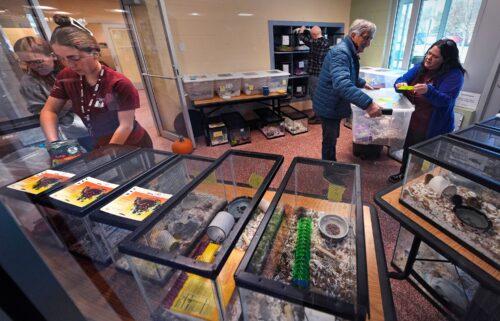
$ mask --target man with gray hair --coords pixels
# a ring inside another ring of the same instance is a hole
[[[323,63],[316,91],[313,100],[313,109],[320,118],[322,127],[322,159],[336,162],[336,143],[339,136],[341,119],[351,116],[351,103],[366,111],[370,117],[377,117],[381,115],[381,107],[359,88],[374,89],[366,84],[365,80],[359,78],[359,54],[363,52],[365,48],[369,47],[376,30],[375,24],[369,21],[357,18],[351,25],[349,32],[340,43],[329,51]]]

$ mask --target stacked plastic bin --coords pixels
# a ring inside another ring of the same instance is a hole
[[[359,76],[365,80],[368,84],[375,88],[393,88],[394,83],[396,79],[403,75],[405,71],[401,70],[395,70],[383,68],[363,67],[365,68],[360,68]]]
[[[219,97],[225,99],[229,99],[233,97],[241,95],[242,74],[234,72],[236,73],[222,73],[211,75],[216,80],[214,81],[215,91]]]
[[[242,87],[245,95],[254,95],[261,94],[263,87],[268,85],[268,76],[261,71],[255,71],[251,72],[242,72],[242,79],[243,83]]]
[[[286,93],[288,84],[288,79],[290,75],[289,73],[279,70],[269,70],[264,73],[269,77],[268,80],[268,84],[270,92]]]
[[[203,100],[210,99],[214,97],[214,77],[207,75],[187,75],[183,77],[184,86],[185,90],[188,94],[191,100]]]

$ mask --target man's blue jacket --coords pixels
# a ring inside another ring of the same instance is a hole
[[[329,51],[323,63],[313,101],[313,107],[315,114],[323,118],[334,119],[348,118],[351,114],[351,103],[363,109],[367,109],[373,100],[359,88],[363,88],[366,82],[359,78],[359,59],[354,44],[349,36],[345,36],[341,43],[337,45]]]

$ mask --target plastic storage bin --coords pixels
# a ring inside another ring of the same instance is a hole
[[[116,227],[109,227],[100,232],[101,227],[90,220],[88,214],[123,193],[143,175],[154,169],[158,166],[176,157],[174,154],[150,149],[141,149],[136,152],[111,163],[92,172],[82,179],[75,182],[67,182],[58,190],[46,196],[34,200],[43,205],[46,210],[46,214],[60,238],[66,245],[71,252],[84,256],[101,263],[109,263],[111,257],[105,247],[106,245],[101,236],[111,237],[112,233],[116,231]]]
[[[209,165],[213,163],[213,159],[190,155],[182,155],[165,164],[164,164],[145,176],[133,186],[99,209],[89,214],[90,219],[98,225],[97,230],[105,244],[105,249],[113,260],[117,269],[131,272],[126,258],[118,252],[118,244],[132,231],[139,227],[146,218],[159,212],[168,200],[184,188],[206,169]]]
[[[414,146],[410,148],[410,155],[400,196],[400,202],[468,249],[498,269],[500,268],[500,205],[500,154],[444,136],[440,136]]]
[[[285,136],[285,130],[284,119],[277,114],[273,111],[268,108],[255,109],[254,112],[259,116],[259,120],[257,122],[257,126],[262,133],[263,133],[266,138],[270,139]]]
[[[456,132],[450,134],[450,137],[484,148],[489,149],[495,152],[500,153],[500,130],[495,130],[491,128],[474,125]]]
[[[304,113],[290,106],[284,106],[280,108],[280,113],[284,120],[284,125],[287,131],[293,135],[303,133],[308,131],[308,116]]]
[[[265,71],[265,75],[269,76],[268,80],[268,84],[270,91],[271,92],[275,92],[286,93],[287,90],[288,80],[290,73],[279,70],[268,70],[270,71]]]
[[[180,194],[173,196],[161,213],[129,235],[119,246],[119,250],[127,256],[135,278],[147,303],[153,320],[238,320],[241,314],[241,306],[235,288],[233,275],[244,253],[244,249],[237,247],[237,241],[252,215],[259,211],[258,206],[265,192],[283,161],[283,156],[230,150],[217,160]],[[243,206],[232,206],[236,202],[240,203],[243,196],[249,201]]]
[[[208,118],[208,123],[206,126],[207,144],[210,146],[214,146],[222,144],[228,143],[228,132],[227,127],[224,122],[221,116],[216,116]]]
[[[268,85],[268,76],[261,72],[255,71],[257,72],[242,72],[242,80],[243,86],[242,84],[243,91],[245,95],[254,95],[261,94],[263,87]]]
[[[219,74],[212,75],[215,80],[214,84],[215,86],[215,90],[219,96],[224,99],[229,99],[232,97],[241,95],[242,75],[239,73],[221,73]]]
[[[187,75],[183,77],[184,87],[189,96],[190,100],[201,100],[210,99],[214,97],[214,78],[208,75]]]
[[[363,67],[365,68],[360,68],[359,76],[365,80],[368,84],[375,88],[393,88],[395,81],[406,72],[402,70],[395,70],[383,68]]]
[[[244,320],[281,320],[285,315],[287,320],[338,320],[333,316],[311,317],[323,311],[343,319],[356,320],[365,320],[368,309],[368,292],[363,213],[361,198],[360,169],[358,165],[344,164],[304,158],[294,158],[267,211],[235,275],[236,283],[241,299]]]
[[[227,127],[228,131],[228,136],[230,145],[233,146],[249,143],[251,142],[251,131],[249,126],[243,117],[237,112],[232,112],[230,113],[226,113],[222,115],[223,120]]]
[[[385,88],[378,90],[364,90],[365,93],[372,97],[375,102],[384,108],[392,112],[392,115],[384,115],[380,117],[370,118],[364,110],[354,105],[351,105],[353,117],[352,124],[353,142],[359,144],[370,144],[391,146],[390,147],[403,147],[411,116],[414,110],[414,107],[407,98],[400,94],[395,92],[392,88]]]

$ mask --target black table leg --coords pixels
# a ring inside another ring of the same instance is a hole
[[[413,240],[407,260],[404,268],[402,272],[390,272],[389,271],[388,276],[395,279],[400,280],[406,279],[409,275],[413,268],[414,263],[416,259],[420,244],[421,244],[421,240],[415,236]]]

